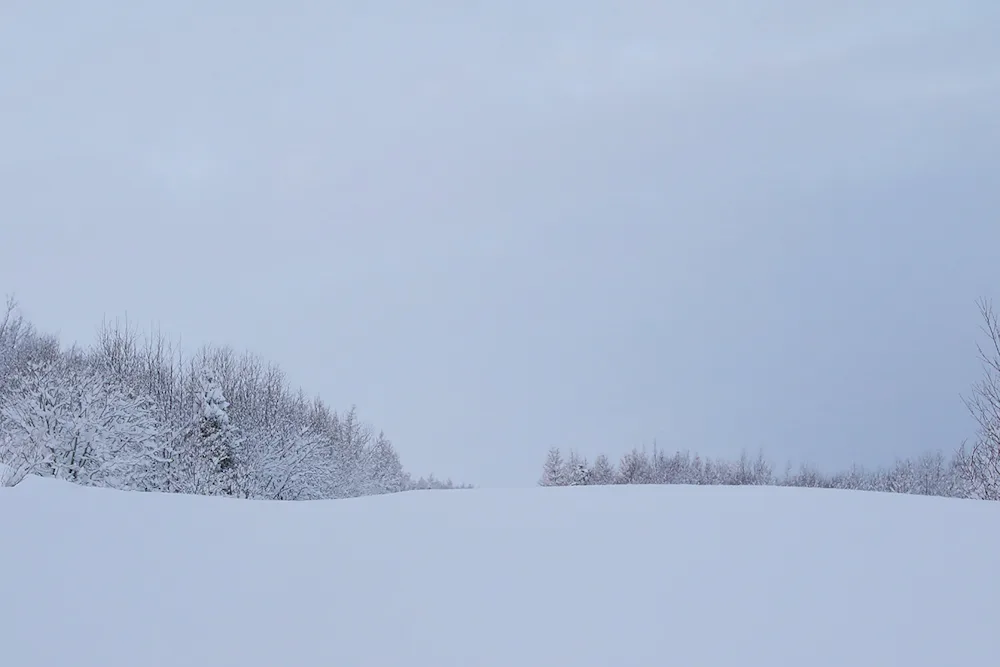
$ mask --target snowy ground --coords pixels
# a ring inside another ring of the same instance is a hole
[[[625,667],[629,665],[851,667],[986,665],[1000,660],[1000,503],[803,489],[692,487],[631,487],[417,492],[344,501],[286,504],[104,491],[30,478],[16,488],[0,489],[0,662],[19,667],[379,666]]]

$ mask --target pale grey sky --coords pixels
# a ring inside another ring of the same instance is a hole
[[[762,448],[771,458],[839,467],[956,446],[972,429],[959,397],[976,377],[977,297],[1000,295],[1000,4],[994,0],[784,0],[450,2],[68,1],[4,0],[0,16],[0,292],[15,293],[33,322],[70,340],[90,341],[103,316],[159,323],[171,337],[245,347],[283,366],[292,382],[344,409],[353,404],[395,441],[408,468],[485,486],[534,484],[549,445],[615,455],[643,443],[729,456]]]

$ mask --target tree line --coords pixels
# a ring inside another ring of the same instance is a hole
[[[962,474],[959,456],[947,457],[941,452],[929,453],[914,459],[898,459],[892,467],[869,469],[856,465],[845,471],[833,474],[825,474],[807,464],[794,469],[790,464],[780,473],[760,454],[754,457],[744,453],[737,459],[707,458],[685,451],[670,453],[654,447],[652,452],[634,447],[616,462],[601,454],[591,462],[572,450],[565,455],[558,447],[550,448],[544,463],[539,485],[546,486],[605,485],[618,484],[760,485],[847,489],[955,497],[972,497]]]
[[[456,488],[454,484],[431,476],[414,479],[405,470],[390,438],[360,419],[354,406],[340,415],[321,400],[292,389],[279,367],[249,353],[239,354],[229,347],[204,346],[190,358],[158,332],[142,337],[134,327],[105,323],[91,346],[62,346],[57,337],[37,331],[10,299],[0,319],[0,485],[14,485],[27,475],[42,475],[86,485],[139,491],[217,495],[251,499],[298,500],[354,497],[416,489]]]
[[[544,462],[539,484],[545,486],[629,484],[764,485],[860,490],[977,499],[1000,500],[1000,319],[990,303],[982,300],[979,304],[984,342],[976,346],[983,374],[964,401],[977,428],[972,443],[962,443],[951,455],[939,450],[918,457],[897,459],[892,466],[869,469],[856,465],[843,472],[825,474],[810,466],[787,467],[778,474],[761,453],[752,458],[744,452],[738,460],[703,458],[685,451],[671,454],[654,447],[652,453],[636,447],[615,462],[602,453],[591,462],[574,451],[564,454],[557,446],[550,449]]]
[[[321,400],[292,389],[280,368],[249,353],[238,354],[230,347],[204,346],[190,358],[158,332],[141,337],[137,329],[105,322],[93,345],[63,347],[56,336],[39,332],[21,315],[14,300],[9,300],[0,318],[0,485],[13,485],[28,475],[43,475],[86,485],[123,489],[281,500],[342,498],[419,489],[464,488],[431,476],[412,479],[388,437],[360,419],[354,406],[344,413],[334,412]],[[890,467],[869,469],[858,466],[830,475],[806,465],[778,473],[764,457],[742,454],[738,460],[704,458],[696,454],[635,448],[614,462],[604,454],[589,462],[574,451],[549,450],[539,483],[543,485],[666,484],[774,485],[847,489],[1000,500],[1000,320],[988,301],[979,303],[985,342],[977,347],[983,374],[964,401],[977,426],[975,438],[948,455],[941,451],[898,460]]]

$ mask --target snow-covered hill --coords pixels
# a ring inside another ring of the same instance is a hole
[[[287,503],[117,492],[31,478],[14,488],[0,490],[0,657],[4,665],[71,667],[482,666],[656,666],[935,667],[995,664],[1000,657],[1000,503],[883,494],[777,488],[679,487],[608,487],[418,492],[338,501]]]

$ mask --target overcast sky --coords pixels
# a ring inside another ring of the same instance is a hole
[[[352,404],[394,440],[408,469],[486,486],[535,484],[548,446],[614,455],[643,444],[729,456],[762,448],[770,458],[839,467],[957,446],[973,429],[959,397],[976,378],[977,297],[1000,297],[1000,2],[993,0],[616,0],[284,2],[163,0],[159,2],[6,0],[0,4],[0,293],[14,293],[35,325],[89,343],[104,316],[156,324],[191,347],[208,341],[248,349],[282,365],[292,382],[343,410]]]

